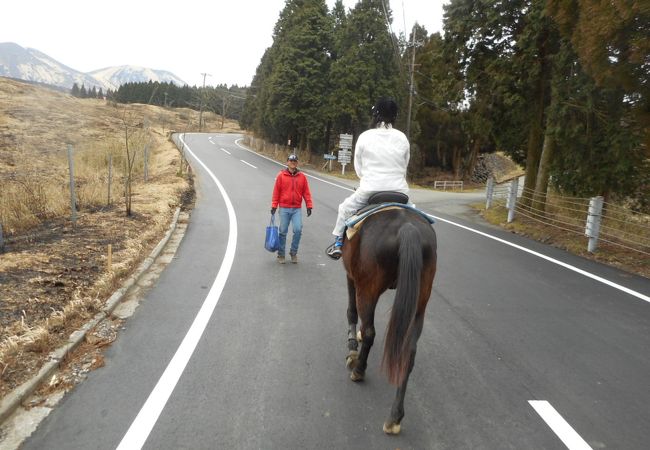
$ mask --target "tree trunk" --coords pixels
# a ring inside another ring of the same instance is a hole
[[[539,77],[537,81],[536,93],[533,106],[533,114],[531,120],[528,141],[525,174],[524,191],[521,201],[522,206],[530,207],[532,203],[532,197],[530,193],[535,191],[535,187],[537,182],[537,171],[539,167],[542,150],[544,135],[544,114],[547,103],[547,84],[549,81],[549,63],[547,59],[548,30],[545,30],[540,40],[538,63],[540,67]]]
[[[459,178],[461,167],[461,160],[462,162],[461,152],[458,146],[454,146],[453,150],[452,165],[454,176],[456,179]]]
[[[472,177],[477,160],[480,148],[481,142],[477,137],[472,145],[472,148],[469,156],[467,164],[464,171],[464,179],[468,179]]]
[[[546,201],[548,186],[550,165],[554,156],[556,144],[555,140],[548,130],[548,123],[547,126],[547,130],[545,134],[542,152],[537,173],[537,177],[533,199],[532,208],[541,212],[542,213],[546,213]]]

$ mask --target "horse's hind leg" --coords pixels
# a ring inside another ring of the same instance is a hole
[[[401,421],[404,416],[404,399],[408,381],[412,370],[414,366],[414,362],[416,353],[417,341],[422,331],[423,325],[423,314],[416,314],[413,331],[414,333],[414,338],[412,342],[410,351],[411,351],[408,369],[403,381],[398,388],[396,394],[394,401],[391,408],[390,417],[383,425],[383,431],[387,434],[399,434],[401,430]]]
[[[349,300],[347,312],[348,326],[349,324],[347,345],[348,347],[348,354],[346,358],[346,367],[351,370],[356,364],[358,357],[358,342],[356,338],[357,330],[358,316],[356,304],[356,291],[354,283],[352,279],[348,277],[347,279]]]
[[[353,365],[350,377],[354,381],[361,381],[364,379],[368,356],[375,339],[374,316],[376,303],[379,298],[362,298],[356,303],[360,310],[361,322],[360,332],[361,336],[361,347],[356,364]]]

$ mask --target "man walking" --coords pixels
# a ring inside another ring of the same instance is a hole
[[[304,198],[307,209],[307,216],[311,215],[313,205],[307,177],[298,170],[298,157],[294,154],[290,154],[287,160],[287,168],[279,172],[276,178],[272,197],[271,214],[275,214],[278,207],[280,220],[279,231],[279,246],[277,254],[277,259],[280,264],[285,264],[285,254],[286,240],[290,222],[293,226],[293,234],[289,253],[293,264],[298,263],[297,254],[302,232],[302,217],[301,206]]]

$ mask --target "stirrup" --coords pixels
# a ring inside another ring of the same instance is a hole
[[[338,243],[336,242],[332,244],[326,249],[326,255],[335,260],[338,260],[342,255],[342,246],[340,245],[335,245]]]

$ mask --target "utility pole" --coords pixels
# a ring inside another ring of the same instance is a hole
[[[205,88],[205,84],[206,76],[211,76],[210,74],[206,73],[202,73],[203,77],[203,85],[200,96],[200,105],[199,126],[199,132],[201,132],[202,128],[202,119],[203,103],[203,99]]]
[[[413,84],[414,82],[414,71],[415,49],[415,26],[412,32],[412,40],[411,44],[412,50],[412,58],[410,66],[410,74],[409,97],[407,117],[407,131],[406,135],[410,142],[411,115],[412,111]]]

